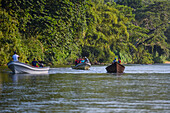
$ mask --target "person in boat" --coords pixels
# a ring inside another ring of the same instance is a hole
[[[39,68],[40,67],[44,67],[44,64],[42,64],[46,62],[42,61],[38,61]]]
[[[118,59],[118,63],[121,63],[121,61],[119,57]]]
[[[26,59],[25,64],[28,64],[29,62],[29,58],[27,58],[27,61]]]
[[[82,58],[80,57],[79,56],[78,62],[81,63]]]
[[[44,67],[44,64],[43,63],[39,63],[39,67]]]
[[[30,62],[26,61],[25,60],[25,64],[28,64]]]
[[[15,50],[13,57],[12,55],[13,61],[18,61],[18,58],[21,56],[17,55],[16,51]]]
[[[76,58],[75,63],[76,66],[79,62],[78,58]]]
[[[85,58],[84,57],[81,59],[81,63],[84,63],[85,62]]]
[[[115,58],[112,63],[113,65],[116,61],[117,63],[116,59],[117,58]]]
[[[37,67],[38,67],[37,63],[38,63],[35,59],[35,57],[32,62],[32,66]]]
[[[89,59],[86,57],[85,58],[85,63],[90,63]]]

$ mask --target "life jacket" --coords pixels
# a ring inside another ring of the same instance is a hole
[[[80,64],[82,59],[80,57],[79,62]]]
[[[118,63],[121,63],[121,60],[118,60]]]

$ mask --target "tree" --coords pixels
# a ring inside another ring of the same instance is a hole
[[[125,5],[129,7],[131,7],[135,9],[142,7],[142,0],[118,0],[116,3],[121,5]]]
[[[143,8],[139,9],[135,12],[136,14],[136,18],[137,22],[136,24],[140,26],[149,30],[150,31],[146,34],[150,37],[143,37],[145,38],[141,41],[137,42],[137,46],[144,45],[145,43],[146,49],[153,55],[154,61],[155,62],[163,62],[168,55],[169,51],[167,47],[167,41],[166,43],[167,38],[164,33],[166,33],[165,32],[169,26],[168,21],[169,23],[169,11],[170,3],[166,1],[164,3],[164,1],[162,2],[155,2],[154,4],[150,4],[150,5]]]

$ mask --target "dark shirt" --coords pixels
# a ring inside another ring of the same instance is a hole
[[[36,63],[39,63],[36,61],[32,61],[32,66],[36,66]]]
[[[88,63],[90,62],[88,58],[85,58],[85,62]]]
[[[78,60],[75,60],[75,65],[76,65],[80,62]]]
[[[114,61],[112,63],[118,62],[116,60],[112,60]]]

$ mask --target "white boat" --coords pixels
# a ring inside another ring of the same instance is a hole
[[[51,67],[34,67],[30,65],[16,61],[12,61],[7,64],[9,68],[9,70],[10,68],[12,72],[15,73],[20,73],[35,74],[47,74],[50,68]]]
[[[90,63],[80,63],[75,66],[71,66],[73,70],[74,69],[78,69],[85,70],[90,70],[88,69],[92,66],[91,65]]]

